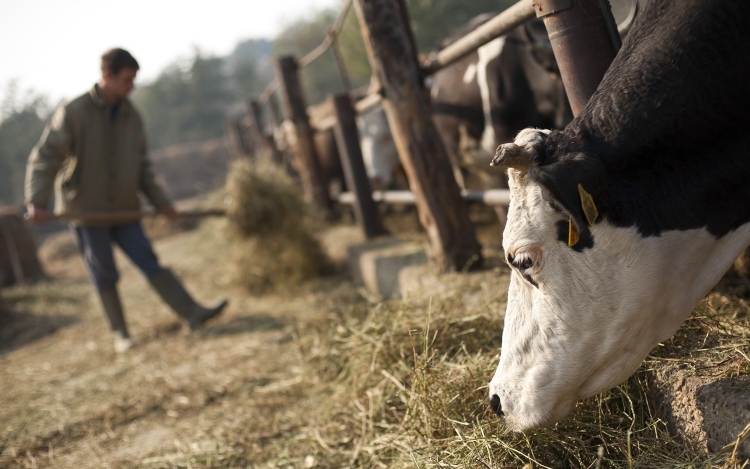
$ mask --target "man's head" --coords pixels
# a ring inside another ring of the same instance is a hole
[[[139,69],[139,64],[129,52],[119,48],[113,48],[104,53],[101,58],[102,79],[99,83],[99,90],[102,96],[105,101],[116,101],[125,99],[134,87],[134,80]]]

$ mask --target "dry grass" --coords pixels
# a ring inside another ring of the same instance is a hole
[[[370,310],[364,319],[348,319],[332,333],[327,342],[329,349],[310,358],[310,363],[317,376],[337,375],[324,390],[331,396],[323,408],[318,407],[315,425],[308,429],[323,448],[324,467],[522,467],[612,467],[637,468],[740,467],[731,457],[733,448],[711,455],[696,453],[688,446],[670,436],[665,423],[654,412],[649,401],[645,374],[649,363],[623,385],[600,396],[581,402],[572,417],[550,429],[524,434],[509,434],[489,410],[486,384],[497,366],[500,325],[495,313],[502,304],[500,296],[479,310],[467,311],[463,308],[462,291],[448,292],[444,299],[408,304],[382,304]],[[739,345],[747,349],[747,341],[732,339]]]
[[[332,272],[332,264],[314,234],[315,215],[304,202],[299,189],[282,168],[274,164],[267,158],[260,157],[253,161],[240,160],[233,163],[230,169],[227,184],[227,191],[229,203],[227,212],[234,228],[235,241],[233,262],[236,282],[255,295],[273,291],[287,291],[310,279]]]
[[[750,320],[746,286],[738,281],[722,285],[703,302],[675,338],[658,348],[637,374],[616,389],[580,403],[572,417],[547,430],[511,435],[488,409],[486,386],[497,364],[509,272],[500,264],[498,251],[485,252],[494,269],[440,278],[446,287],[431,297],[417,295],[407,301],[375,301],[337,275],[308,282],[282,294],[251,297],[243,290],[232,290],[228,266],[233,240],[225,235],[224,220],[209,220],[197,230],[161,240],[156,247],[161,259],[177,271],[200,300],[230,292],[233,298],[225,316],[198,334],[182,333],[174,318],[157,302],[133,268],[124,267],[122,292],[134,336],[142,344],[124,357],[113,356],[100,314],[85,294],[88,288],[85,280],[3,290],[3,300],[17,317],[31,315],[37,323],[13,326],[16,334],[60,316],[71,317],[72,323],[50,326],[47,335],[32,337],[0,349],[0,382],[5,383],[0,409],[0,467],[249,468],[511,468],[741,468],[730,446],[715,454],[703,454],[670,435],[648,398],[647,372],[659,361],[682,360],[700,367],[701,357],[726,361],[726,376],[748,376],[747,361],[739,364],[737,350],[747,355]],[[337,227],[324,244],[333,245],[349,227]],[[4,322],[0,339],[7,342],[11,329]]]
[[[272,236],[282,232],[298,231],[309,210],[293,180],[279,167],[266,158],[259,158],[253,161],[248,159],[238,160],[232,163],[228,176],[226,190],[229,200],[227,214],[239,233],[244,236]]]

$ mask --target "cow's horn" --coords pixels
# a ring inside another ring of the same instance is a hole
[[[524,170],[529,168],[533,162],[533,151],[530,151],[513,143],[508,143],[499,146],[494,157],[490,163],[490,166],[501,166]]]

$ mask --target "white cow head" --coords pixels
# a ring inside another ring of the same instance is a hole
[[[571,412],[577,400],[595,395],[624,381],[634,372],[653,347],[673,334],[695,305],[719,279],[750,239],[750,231],[747,224],[717,240],[703,229],[665,232],[659,236],[643,237],[635,227],[614,227],[603,217],[569,234],[571,214],[549,189],[552,183],[537,171],[530,171],[537,150],[547,137],[548,131],[526,129],[517,136],[514,143],[501,146],[495,161],[508,167],[511,200],[503,240],[506,258],[512,269],[499,366],[489,386],[491,405],[512,430],[521,431],[557,422]],[[578,235],[585,246],[569,246],[568,235],[574,238]]]
[[[400,164],[398,153],[390,131],[389,125],[381,105],[358,116],[357,123],[360,134],[360,143],[364,165],[373,190],[384,190],[389,188],[394,181],[394,174],[396,167]]]

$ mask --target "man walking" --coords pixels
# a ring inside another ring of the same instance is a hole
[[[31,152],[27,166],[25,185],[25,197],[29,218],[36,223],[44,223],[49,217],[48,206],[53,187],[55,191],[55,213],[59,215],[82,214],[71,226],[86,266],[114,335],[115,351],[121,353],[132,347],[134,342],[128,331],[116,285],[119,278],[113,255],[112,244],[116,243],[140,269],[156,292],[192,329],[197,329],[207,320],[219,314],[227,304],[226,300],[213,307],[205,307],[196,303],[173,274],[160,265],[139,220],[117,220],[117,212],[140,210],[138,192],[142,193],[160,212],[173,219],[177,216],[171,202],[155,181],[150,162],[147,156],[145,137],[140,117],[127,98],[132,89],[139,66],[136,60],[124,49],[110,49],[101,58],[101,79],[91,90],[57,109],[38,143]],[[110,212],[114,221],[90,221],[84,215],[94,212]]]

